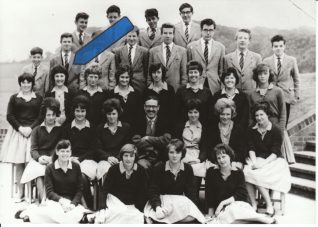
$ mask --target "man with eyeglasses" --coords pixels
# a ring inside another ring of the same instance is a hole
[[[216,28],[216,23],[212,19],[208,18],[201,21],[200,25],[201,31],[201,37],[200,39],[189,44],[187,50],[188,56],[188,60],[194,60],[199,62],[203,66],[203,70],[201,83],[206,87],[210,89],[211,93],[214,94],[221,89],[221,83],[220,78],[222,74],[223,70],[224,62],[225,49],[224,45],[217,41],[213,39],[214,32]]]
[[[137,130],[137,134],[132,137],[132,141],[134,142],[138,149],[139,159],[138,163],[146,169],[150,168],[159,162],[165,160],[165,148],[168,143],[171,139],[171,132],[170,127],[167,120],[159,116],[158,113],[160,107],[159,100],[157,96],[149,96],[145,98],[144,108],[145,114],[142,121],[141,121]]]
[[[175,30],[174,43],[187,49],[187,45],[192,42],[196,40],[200,39],[200,28],[199,24],[193,21],[192,22],[193,8],[190,4],[186,3],[183,3],[179,8],[180,15],[182,19],[182,21],[175,25]]]
[[[89,16],[87,13],[83,12],[80,12],[76,14],[75,20],[76,30],[72,33],[73,39],[73,51],[76,51],[87,43],[91,40],[91,35],[85,32],[87,28],[88,20]]]

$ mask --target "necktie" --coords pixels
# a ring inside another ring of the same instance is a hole
[[[150,36],[149,37],[150,40],[152,40],[156,37],[155,36],[156,29],[152,29],[151,32]]]
[[[37,67],[39,66],[35,66],[34,72],[33,74],[34,78],[37,74]]]
[[[147,123],[146,134],[148,136],[152,136],[152,121],[150,120],[149,119]]]
[[[242,51],[240,54],[240,59],[239,64],[241,69],[243,69],[244,63],[244,55]]]
[[[79,35],[79,44],[82,45],[83,45],[83,32],[80,32]]]
[[[205,41],[204,57],[205,59],[206,64],[208,64],[208,41]]]
[[[188,26],[186,23],[185,36],[188,44],[189,38],[189,33]]]
[[[65,53],[64,58],[64,67],[68,70],[69,65],[68,60],[68,53]]]
[[[95,62],[98,63],[99,63],[99,60],[98,55],[95,59]]]
[[[128,56],[129,64],[132,65],[132,58],[131,54],[133,46],[131,45],[129,45],[129,51]]]
[[[168,65],[169,59],[171,55],[170,47],[167,45],[166,46],[166,67]]]
[[[277,59],[277,73],[279,76],[281,69],[281,61],[279,56]]]

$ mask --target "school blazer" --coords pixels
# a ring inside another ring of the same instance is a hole
[[[113,90],[116,84],[115,75],[116,68],[115,59],[115,55],[111,52],[106,50],[100,54],[99,64],[102,69],[102,75],[100,80],[99,81],[99,86],[104,90]]]
[[[274,55],[268,57],[263,60],[264,63],[268,64],[273,71],[275,76],[274,79],[275,80],[274,84],[282,89],[284,94],[285,102],[287,103],[291,103],[291,101],[298,98],[300,94],[299,91],[300,87],[299,72],[296,58],[285,54],[283,59],[282,64],[281,70],[279,74],[277,74],[277,70],[275,65],[274,56]]]
[[[148,57],[149,59],[148,51],[147,49],[138,45],[136,47],[135,55],[131,66],[132,74],[133,72],[131,84],[133,88],[137,90],[140,94],[142,94],[146,88],[146,84],[148,68]],[[128,53],[129,53],[127,45],[114,49],[115,56],[116,68],[117,68],[122,65],[129,65]]]
[[[162,42],[161,31],[158,27],[156,30],[155,36],[153,40],[150,40],[148,34],[147,29],[140,30],[139,41],[140,46],[144,47],[148,49],[150,49],[156,46],[159,46]]]
[[[225,71],[230,67],[234,67],[236,70],[238,74],[239,78],[239,82],[237,86],[236,87],[242,91],[246,93],[255,90],[256,86],[256,82],[253,79],[253,70],[258,64],[262,62],[262,59],[260,54],[248,50],[244,60],[244,65],[242,71],[239,65],[239,61],[237,56],[236,51],[230,53],[225,56]]]
[[[73,40],[73,44],[72,51],[76,52],[79,49],[91,40],[91,35],[85,32],[83,34],[83,45],[80,45],[79,42],[79,38],[76,33],[76,32],[75,30],[72,34]]]
[[[174,43],[185,48],[187,48],[187,45],[192,42],[197,40],[200,39],[201,35],[201,31],[200,26],[199,24],[192,21],[190,29],[189,38],[188,42],[186,39],[185,33],[183,30],[183,22],[179,22],[179,23],[175,25],[175,32],[174,39]]]
[[[182,47],[175,44],[174,44],[172,49],[171,51],[171,55],[169,59],[169,61],[166,67],[166,82],[173,87],[175,91],[177,90],[180,85],[184,85],[187,83],[188,79],[186,71],[187,58],[186,49]],[[164,60],[163,53],[163,45],[160,45],[150,49],[149,54],[149,65],[153,63],[160,63],[164,65],[165,66],[166,65]],[[148,72],[148,76],[147,83],[149,86],[151,82],[151,76]]]
[[[206,64],[203,49],[202,51],[201,39],[198,40],[193,42],[189,44],[187,49],[189,62],[191,60],[195,60],[199,62],[202,66],[203,68],[202,78],[202,82],[203,84],[207,78],[209,86],[209,87],[211,91],[212,95],[221,89],[221,82],[220,78],[222,74],[224,65],[224,61],[225,49],[224,45],[217,41],[213,40],[212,39],[212,44],[211,55],[210,55],[208,60],[208,64]]]

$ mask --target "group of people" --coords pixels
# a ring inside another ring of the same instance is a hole
[[[299,100],[299,75],[296,59],[284,53],[286,41],[282,35],[275,35],[271,40],[274,55],[262,60],[260,55],[247,49],[252,36],[249,29],[240,29],[236,34],[237,50],[226,55],[224,45],[212,38],[217,25],[210,17],[198,23],[192,20],[193,7],[185,2],[179,9],[182,21],[175,25],[165,23],[158,27],[159,16],[157,9],[152,8],[145,11],[145,17],[149,27],[141,31],[136,25],[133,30],[102,53],[85,66],[73,64],[75,52],[104,30],[98,30],[91,35],[86,32],[89,15],[82,12],[75,16],[76,31],[72,33],[63,33],[60,37],[61,46],[57,55],[51,59],[49,69],[42,62],[43,49],[36,47],[30,51],[32,63],[24,67],[18,79],[20,91],[11,96],[8,106],[7,119],[10,125],[0,153],[0,161],[14,164],[16,181],[18,186],[18,201],[24,201],[24,184],[36,181],[41,206],[32,205],[22,213],[33,223],[77,223],[85,218],[96,223],[142,223],[147,222],[170,223],[195,222],[231,223],[246,221],[273,223],[274,209],[270,196],[269,190],[287,193],[291,187],[288,163],[294,162],[292,150],[286,148],[289,140],[286,130],[291,105]],[[111,27],[120,17],[120,7],[113,5],[108,8],[106,13]],[[266,215],[257,214],[256,188],[262,196],[266,204]],[[93,194],[90,186],[92,181],[97,184],[98,204],[97,211],[91,214],[93,203]],[[205,179],[205,207],[198,210],[199,194],[203,179]],[[207,219],[203,215],[204,209],[208,215]]]

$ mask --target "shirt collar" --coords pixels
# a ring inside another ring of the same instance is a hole
[[[152,119],[151,119],[146,116],[147,122],[151,121],[152,122],[156,122],[157,118],[157,116]]]
[[[74,128],[75,127],[80,130],[81,129],[78,124],[77,125],[75,120],[76,119],[74,119],[71,124],[71,128]],[[84,129],[85,127],[90,128],[90,124],[88,120],[85,121]]]
[[[187,88],[196,89],[203,90],[203,85],[201,82],[198,86],[194,87],[189,84],[191,83],[187,83],[186,88],[189,89]]]
[[[270,83],[267,89],[270,90],[275,86],[271,83]],[[257,85],[256,92],[260,92],[261,88],[258,86]]]
[[[285,55],[284,52],[281,57],[280,55],[280,60],[282,61]],[[278,57],[275,53],[274,56],[277,61],[278,59]]]
[[[191,27],[192,21],[192,20],[188,23],[188,27]],[[185,25],[184,21],[182,21],[183,27],[186,28],[186,23]]]
[[[168,90],[168,86],[166,82],[164,80],[161,84],[161,89],[169,91]],[[154,83],[152,82],[149,86],[148,88],[153,90],[154,88]]]
[[[171,51],[173,47],[174,42],[173,44],[173,42],[168,45],[169,46],[170,50]],[[167,43],[166,45],[163,41],[162,46],[163,44],[163,49],[166,50]]]
[[[198,121],[196,125],[197,128],[202,129],[202,124]],[[190,127],[190,123],[188,120],[185,125],[186,128],[189,128]]]
[[[169,161],[166,161],[165,167],[165,171],[168,171],[172,172],[172,170],[169,164]],[[182,160],[180,166],[180,167],[179,171],[180,170],[184,171],[184,164]]]
[[[120,161],[119,164],[119,169],[121,174],[124,174],[122,173],[126,172],[126,169],[125,169],[122,161]],[[137,171],[138,166],[135,162],[132,169],[133,171]]]
[[[121,121],[118,121],[117,126],[118,127],[122,127],[122,125]],[[109,126],[107,122],[106,122],[104,126],[104,128],[109,128]]]
[[[204,46],[205,46],[205,42],[206,42],[203,38],[199,39],[201,40],[201,45]],[[210,46],[213,40],[214,39],[210,39],[208,42],[209,47]]]
[[[68,93],[68,89],[65,85],[61,88],[63,89],[59,89],[55,86],[52,90],[52,92],[63,91],[64,93]]]
[[[237,56],[241,57],[240,56],[241,51],[237,49],[236,51],[237,55]],[[247,48],[246,50],[242,52],[244,56],[244,58],[247,54],[248,50]]]
[[[56,127],[60,126],[60,125],[56,120],[55,122],[55,126],[54,124],[53,128]],[[46,127],[45,122],[46,121],[43,121],[40,126],[42,127]]]
[[[55,170],[56,169],[60,169],[61,168],[57,159],[54,163]],[[72,169],[72,162],[70,161],[68,161],[68,164],[67,169]]]
[[[135,49],[137,45],[137,43],[131,46],[134,47],[131,49]],[[127,43],[126,45],[128,49],[128,51],[131,45]]]
[[[36,94],[32,91],[30,96],[28,97],[24,95],[22,91],[20,91],[17,96],[18,98],[22,98],[26,100],[29,98],[31,98],[30,101],[32,98],[36,98]]]
[[[102,88],[98,86],[97,87],[96,93],[97,92],[103,92]],[[88,86],[86,86],[81,90],[88,91]]]
[[[72,52],[70,51],[68,52],[67,53],[68,58],[70,58]],[[65,51],[61,51],[62,55],[63,59],[66,53]]]
[[[114,93],[120,93],[119,86],[117,86],[119,85],[115,86],[114,91]],[[130,92],[134,92],[134,91],[133,87],[129,85],[128,91]]]
[[[225,88],[222,88],[221,93],[222,94],[227,94]],[[239,94],[239,90],[235,88],[234,94]]]
[[[266,128],[267,131],[270,131],[272,128],[272,124],[269,120],[268,126]],[[259,130],[259,125],[257,124],[251,129],[254,129]]]

